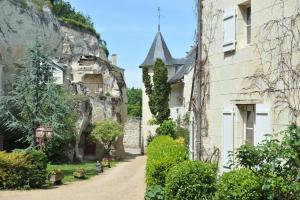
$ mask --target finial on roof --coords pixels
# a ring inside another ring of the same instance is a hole
[[[160,20],[161,16],[160,11],[160,7],[158,7],[158,32],[160,32]]]

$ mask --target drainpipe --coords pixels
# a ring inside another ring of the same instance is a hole
[[[198,10],[198,36],[197,34],[198,42],[198,48],[197,50],[198,54],[196,63],[195,76],[195,90],[194,92],[195,96],[195,100],[194,115],[196,124],[195,131],[195,142],[194,159],[197,160],[201,160],[202,156],[202,149],[203,149],[201,128],[202,124],[201,102],[202,96],[201,86],[202,80],[202,30],[202,0],[198,0],[198,6],[197,4]]]

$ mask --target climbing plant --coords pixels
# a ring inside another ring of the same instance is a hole
[[[146,90],[146,94],[148,95],[149,99],[149,104],[150,110],[154,117],[157,123],[159,124],[163,123],[163,121],[168,119],[170,115],[170,111],[168,101],[169,103],[169,97],[171,90],[170,84],[168,82],[168,70],[164,63],[161,59],[157,59],[154,66],[153,71],[153,83],[151,82],[151,78],[147,67],[143,67],[143,80]]]

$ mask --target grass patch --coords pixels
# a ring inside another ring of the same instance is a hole
[[[87,162],[87,163],[69,164],[48,164],[47,169],[48,173],[49,172],[55,169],[59,169],[63,171],[64,175],[63,183],[64,181],[64,183],[77,181],[81,179],[78,179],[74,178],[73,173],[77,168],[83,168],[86,172],[86,179],[89,179],[97,174],[95,170],[96,168],[96,162]],[[116,166],[117,162],[115,161],[114,160],[111,164],[112,167]],[[103,169],[106,170],[107,170],[107,168]]]

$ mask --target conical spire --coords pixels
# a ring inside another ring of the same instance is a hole
[[[154,65],[157,58],[158,58],[162,59],[166,66],[167,65],[173,65],[173,59],[169,50],[166,44],[160,31],[158,31],[146,58],[144,62],[140,65],[143,66],[152,66]]]

